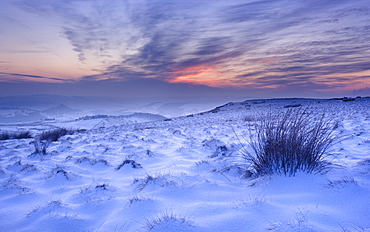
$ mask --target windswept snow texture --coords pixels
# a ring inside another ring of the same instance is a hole
[[[360,98],[355,101],[292,99],[259,100],[228,104],[205,113],[170,119],[100,127],[65,136],[50,144],[46,155],[34,154],[33,139],[8,140],[0,141],[0,231],[203,231],[370,231],[370,98]],[[330,149],[335,166],[328,173],[318,175],[299,173],[293,177],[275,176],[252,179],[241,177],[247,166],[241,156],[240,148],[247,143],[244,138],[248,137],[247,123],[252,123],[258,113],[270,110],[284,110],[299,105],[309,107],[318,113],[325,112],[327,116],[339,121],[338,132],[344,137]]]

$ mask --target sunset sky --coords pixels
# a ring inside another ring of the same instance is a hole
[[[221,96],[276,97],[316,97],[358,95],[370,95],[370,0],[171,0],[0,0],[0,95],[35,94],[39,93],[81,95],[130,96]]]

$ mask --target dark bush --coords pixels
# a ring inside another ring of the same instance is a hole
[[[36,137],[34,142],[33,142],[35,150],[32,154],[41,154],[46,155],[51,142],[57,141],[60,137],[74,133],[74,130],[63,128],[59,128],[51,130],[50,130],[42,132],[42,133],[37,136]]]
[[[63,128],[58,128],[56,129],[45,131],[38,135],[38,140],[43,141],[47,141],[51,142],[56,141],[61,137],[67,135],[73,134],[74,132],[74,130]]]
[[[270,112],[261,116],[259,120],[254,125],[250,126],[250,145],[254,153],[252,154],[244,150],[243,155],[250,165],[248,172],[252,172],[256,176],[275,174],[289,176],[294,176],[297,171],[302,171],[308,173],[320,173],[328,169],[331,164],[324,159],[328,156],[326,153],[329,147],[335,142],[338,137],[335,132],[336,123],[331,120],[326,118],[324,114],[315,114],[301,108],[290,109],[275,113]]]
[[[32,138],[32,133],[29,131],[19,131],[15,132],[1,132],[0,135],[0,140],[17,139]]]
[[[303,105],[299,104],[292,104],[288,105],[285,105],[284,108],[291,108],[296,107],[300,107]]]
[[[132,168],[136,169],[140,169],[143,167],[140,164],[133,160],[127,159],[123,161],[116,169],[117,171],[119,170],[126,165],[130,165]]]

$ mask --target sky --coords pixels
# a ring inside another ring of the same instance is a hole
[[[297,97],[319,97],[353,95],[370,95],[370,0],[364,0],[176,0],[0,0],[0,95],[37,94],[49,94],[158,97],[193,96]]]

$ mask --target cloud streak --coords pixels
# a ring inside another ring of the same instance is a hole
[[[352,81],[360,88],[365,88],[370,72],[370,24],[368,20],[370,9],[366,0],[346,1],[342,0],[308,1],[266,0],[198,1],[140,0],[113,0],[109,1],[87,0],[16,0],[18,7],[24,10],[45,18],[58,18],[60,28],[64,38],[68,40],[81,63],[96,64],[90,68],[100,71],[95,75],[87,75],[80,80],[111,80],[120,81],[151,78],[172,83],[195,83],[217,87],[235,87],[249,89],[257,88],[261,89],[282,88],[299,85],[313,91],[341,87]],[[43,78],[36,75],[28,75],[32,78]]]
[[[55,81],[66,82],[67,80],[59,78],[52,77],[48,77],[35,75],[22,74],[14,73],[10,73],[0,72],[0,77],[3,76],[9,76],[20,77],[26,79],[41,79]]]

